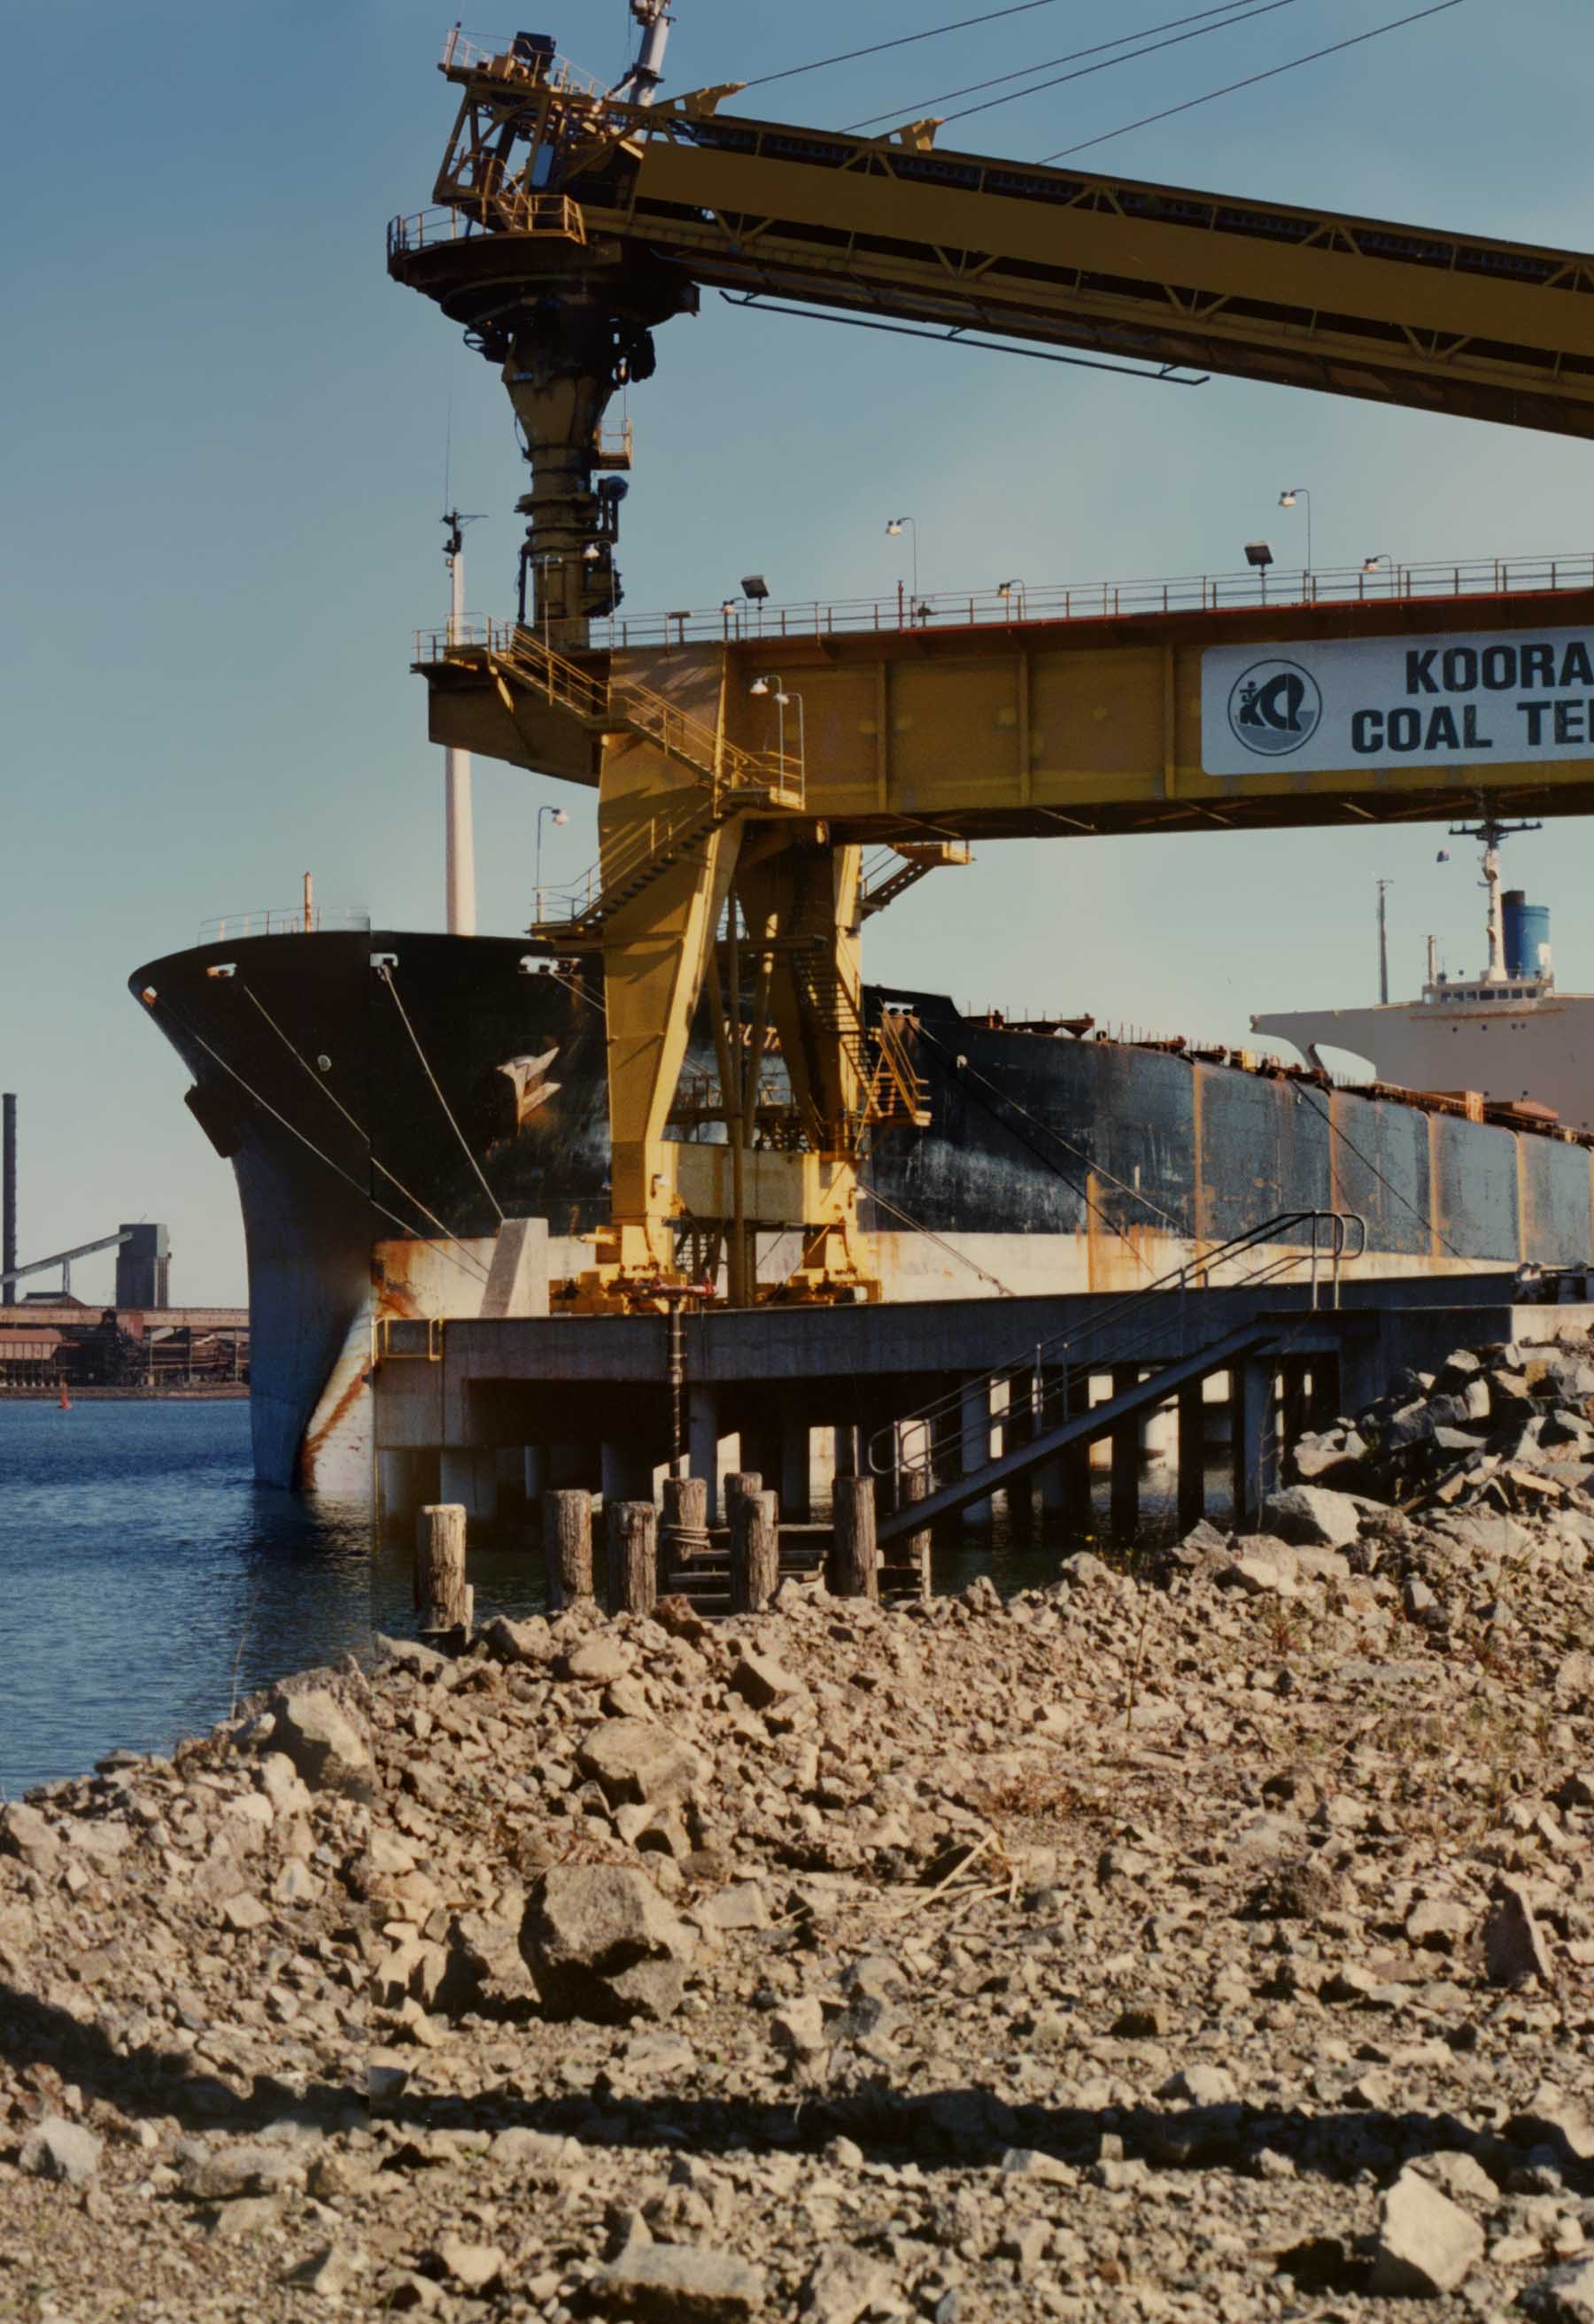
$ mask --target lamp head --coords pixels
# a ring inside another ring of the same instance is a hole
[[[749,688],[750,694],[755,696],[767,696],[771,690],[767,678],[760,677],[754,681]]]
[[[569,820],[568,812],[561,807],[554,809],[551,819],[556,826],[562,826],[568,824]]]
[[[1380,553],[1364,559],[1362,569],[1364,573],[1375,572],[1381,564],[1393,562],[1388,553]]]
[[[1297,492],[1295,488],[1290,488],[1281,493],[1278,504],[1281,508],[1289,509],[1293,508],[1297,502]]]
[[[894,537],[900,535],[904,530],[904,521],[900,519],[895,519],[888,521],[885,530],[887,537]]]

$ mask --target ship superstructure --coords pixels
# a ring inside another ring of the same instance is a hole
[[[1559,990],[1550,939],[1550,911],[1502,884],[1501,849],[1506,838],[1538,825],[1508,825],[1487,814],[1477,825],[1458,827],[1450,835],[1479,841],[1486,907],[1484,965],[1476,975],[1448,975],[1439,968],[1434,938],[1428,938],[1427,973],[1418,1001],[1357,1008],[1257,1013],[1250,1021],[1255,1034],[1287,1041],[1314,1066],[1327,1071],[1338,1062],[1323,1052],[1339,1050],[1366,1062],[1379,1083],[1420,1091],[1475,1092],[1490,1106],[1540,1110],[1545,1119],[1581,1130],[1594,1130],[1594,995]]]

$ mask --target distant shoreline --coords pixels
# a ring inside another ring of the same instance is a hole
[[[71,1405],[94,1401],[145,1401],[154,1403],[190,1401],[247,1400],[250,1391],[247,1382],[227,1382],[211,1385],[194,1384],[166,1388],[91,1386],[69,1388]],[[59,1403],[60,1388],[0,1386],[0,1402]]]

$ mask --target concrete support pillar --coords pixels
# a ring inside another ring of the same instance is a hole
[[[1141,1420],[1137,1416],[1118,1424],[1111,1433],[1110,1527],[1116,1539],[1130,1541],[1137,1529],[1139,1515],[1141,1455]],[[1140,1366],[1115,1366],[1110,1379],[1114,1397],[1137,1385],[1143,1376]]]
[[[765,1489],[777,1489],[780,1477],[782,1434],[780,1418],[777,1412],[756,1424],[745,1423],[740,1434],[739,1470],[756,1472],[763,1478]]]
[[[440,1500],[464,1507],[470,1519],[491,1521],[497,1516],[498,1483],[496,1454],[494,1449],[444,1448],[440,1454]]]
[[[1237,1530],[1254,1530],[1260,1521],[1262,1506],[1276,1485],[1275,1387],[1275,1360],[1271,1354],[1247,1360],[1231,1373],[1235,1509],[1234,1523]]]
[[[778,1478],[780,1508],[786,1521],[797,1523],[808,1521],[811,1507],[811,1435],[807,1416],[787,1412],[781,1421],[778,1470],[765,1472]]]
[[[601,1450],[601,1489],[606,1503],[652,1501],[654,1468],[647,1451],[632,1442],[604,1441]]]
[[[410,1450],[381,1451],[377,1455],[378,1523],[381,1536],[412,1536],[415,1516],[423,1497],[420,1456]]]
[[[522,1449],[524,1490],[528,1506],[533,1513],[540,1513],[542,1496],[550,1487],[551,1480],[551,1465],[547,1448],[542,1446],[528,1446]]]
[[[709,1384],[688,1383],[688,1431],[690,1474],[703,1479],[708,1488],[707,1521],[711,1526],[718,1520],[719,1434],[717,1390]]]
[[[992,1424],[991,1393],[988,1379],[983,1375],[965,1381],[961,1388],[961,1455],[963,1473],[967,1476],[986,1463],[998,1448],[998,1433]],[[967,1528],[987,1528],[994,1521],[994,1503],[987,1497],[968,1506],[962,1513],[962,1522]]]
[[[1340,1399],[1340,1365],[1338,1354],[1321,1353],[1311,1358],[1307,1426],[1315,1432],[1331,1426],[1344,1408]]]
[[[1059,1456],[1038,1471],[1037,1481],[1041,1511],[1045,1518],[1057,1519],[1069,1510],[1069,1470],[1063,1456]],[[1056,1425],[1068,1416],[1065,1372],[1051,1368],[1042,1374],[1040,1422],[1046,1428]]]
[[[1300,1436],[1306,1432],[1309,1404],[1309,1360],[1298,1357],[1284,1357],[1280,1362],[1282,1383],[1283,1449],[1286,1460]]]
[[[1177,1516],[1181,1532],[1189,1532],[1205,1514],[1205,1404],[1202,1382],[1189,1384],[1179,1392],[1177,1409]]]

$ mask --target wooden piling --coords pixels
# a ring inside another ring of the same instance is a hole
[[[731,1505],[739,1495],[757,1495],[764,1488],[764,1474],[756,1470],[728,1472],[724,1481],[724,1496],[727,1523],[729,1521]]]
[[[756,1613],[768,1606],[779,1582],[779,1536],[777,1497],[772,1490],[737,1494],[729,1500],[730,1540],[730,1598],[732,1613]]]
[[[659,1539],[659,1586],[661,1594],[666,1594],[674,1583],[708,1548],[709,1480],[701,1477],[676,1476],[663,1480],[663,1510]]]
[[[834,1540],[829,1563],[829,1587],[835,1595],[878,1600],[879,1589],[873,1476],[838,1476],[834,1481]]]
[[[607,1560],[607,1599],[608,1612],[649,1613],[658,1600],[657,1513],[652,1501],[624,1500],[607,1503],[606,1517]]]
[[[559,1489],[544,1492],[542,1504],[543,1541],[550,1609],[555,1613],[579,1600],[594,1596],[591,1494],[584,1489]]]
[[[422,1632],[462,1631],[468,1637],[472,1624],[473,1593],[466,1580],[467,1511],[459,1503],[424,1506],[418,1513],[413,1585],[418,1627]]]

